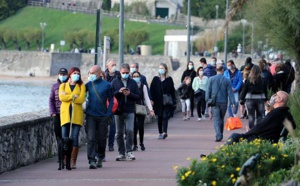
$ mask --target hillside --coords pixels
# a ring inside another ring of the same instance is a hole
[[[59,42],[64,39],[64,34],[69,31],[75,29],[87,29],[93,31],[95,30],[96,22],[96,15],[89,15],[77,13],[72,13],[64,11],[60,11],[56,10],[39,7],[29,7],[27,6],[19,11],[17,14],[4,20],[0,22],[0,27],[7,27],[13,29],[17,31],[26,28],[40,28],[40,22],[44,22],[48,24],[45,29],[45,48],[49,48],[50,44],[54,43],[56,48],[60,48]],[[148,31],[150,34],[150,39],[143,44],[152,45],[152,54],[163,54],[164,44],[164,38],[165,30],[170,29],[183,29],[182,27],[157,24],[150,24],[125,20],[125,30],[131,31],[139,29]],[[106,17],[102,17],[102,23],[101,32],[108,30],[113,30],[118,29],[119,25],[119,20],[116,18]],[[8,46],[9,50],[13,48],[11,42]],[[113,52],[117,52],[117,46],[113,47]],[[24,43],[21,43],[22,48],[26,48],[25,47]],[[67,44],[64,50],[69,50]],[[32,46],[31,50],[35,50],[35,46]]]

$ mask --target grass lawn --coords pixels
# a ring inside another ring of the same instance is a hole
[[[45,29],[45,48],[49,48],[50,44],[55,44],[55,48],[60,48],[60,41],[64,39],[64,34],[69,31],[75,29],[85,29],[89,30],[94,31],[96,26],[96,15],[92,15],[77,13],[73,13],[69,12],[50,9],[39,7],[33,7],[27,6],[19,11],[17,14],[4,20],[0,22],[0,27],[7,27],[14,30],[19,31],[26,28],[40,28],[40,22],[45,22],[47,25]],[[163,54],[164,44],[164,39],[165,31],[169,29],[185,29],[182,27],[176,26],[172,26],[157,24],[150,24],[125,20],[125,31],[136,30],[144,30],[148,31],[150,35],[150,39],[142,44],[152,45],[152,54]],[[102,23],[101,32],[108,30],[113,30],[118,29],[119,25],[119,20],[116,18],[102,17]],[[118,46],[113,46],[113,52],[117,52]],[[13,48],[11,43],[9,43],[7,48],[11,49]],[[69,50],[67,43],[64,50]],[[21,45],[23,50],[25,47],[24,42]],[[35,50],[35,46],[32,45],[32,50]]]

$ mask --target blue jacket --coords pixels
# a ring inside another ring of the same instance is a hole
[[[98,79],[94,81],[89,81],[86,85],[87,97],[86,114],[93,116],[110,116],[112,115],[113,97],[112,87],[110,83],[105,80],[101,79]],[[102,104],[100,101],[97,95],[94,90],[93,85],[92,86],[93,82],[96,90],[102,101]],[[109,100],[109,104],[108,109],[106,105],[107,100]]]
[[[119,107],[120,112],[125,113],[135,113],[135,103],[141,99],[139,95],[139,91],[137,83],[132,79],[130,78],[127,79],[127,84],[126,89],[127,87],[130,91],[130,93],[126,98],[124,94],[119,92],[120,88],[125,87],[125,86],[121,79],[120,78],[116,78],[111,82],[112,86],[113,93],[116,98],[117,99],[119,104],[118,109]]]
[[[204,72],[204,76],[207,76],[209,78],[215,75],[216,75],[216,71],[215,67],[209,64],[203,69]]]
[[[208,79],[208,89],[206,92],[206,101],[214,95],[216,95],[216,103],[223,104],[227,104],[228,102],[228,97],[230,101],[231,106],[236,104],[232,90],[230,81],[222,75],[220,74],[218,74]]]
[[[225,77],[230,80],[231,84],[231,87],[236,90],[233,92],[239,92],[240,89],[242,85],[243,81],[242,75],[240,71],[236,68],[235,72],[232,74],[230,70],[227,69],[224,73],[224,77]]]

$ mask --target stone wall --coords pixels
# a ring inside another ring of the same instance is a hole
[[[50,118],[48,109],[38,112],[27,113],[4,117],[0,118],[0,162],[0,174],[4,172],[12,170],[33,163],[37,162],[40,160],[52,157],[57,154],[57,146],[54,133],[53,125]],[[80,132],[79,139],[80,145],[84,145],[86,140],[86,136],[83,126]]]

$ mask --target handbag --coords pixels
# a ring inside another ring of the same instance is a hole
[[[163,105],[166,106],[173,106],[173,100],[171,95],[169,94],[163,94]]]
[[[138,115],[142,115],[143,116],[147,115],[147,110],[146,106],[139,104],[135,104],[135,108],[136,112],[134,112]]]
[[[231,117],[226,120],[225,129],[229,131],[232,130],[239,129],[243,127],[242,122],[240,119],[240,118],[235,117]]]

